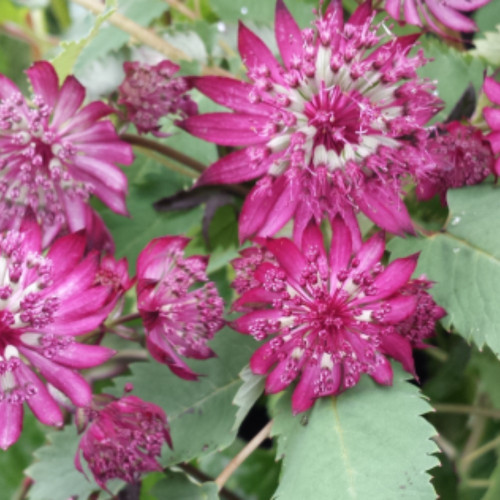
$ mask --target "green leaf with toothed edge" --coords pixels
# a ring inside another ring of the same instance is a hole
[[[480,348],[486,343],[496,355],[500,356],[500,337],[497,332],[500,321],[500,309],[497,304],[500,293],[500,233],[497,228],[500,217],[500,190],[496,186],[489,184],[475,186],[448,191],[448,202],[450,213],[448,222],[442,231],[426,237],[399,239],[393,239],[388,246],[392,259],[420,251],[419,261],[415,275],[425,274],[427,278],[435,282],[431,292],[438,304],[446,309],[448,314],[442,321],[445,328],[450,329],[476,344]]]
[[[292,416],[289,392],[278,401],[272,434],[278,438],[278,458],[283,458],[282,472],[280,484],[273,498],[277,500],[301,500],[307,498],[318,500],[430,500],[436,497],[427,470],[437,465],[437,459],[431,455],[438,450],[431,439],[436,433],[433,428],[421,415],[431,410],[430,406],[423,400],[415,386],[407,382],[409,375],[398,365],[394,364],[394,381],[392,387],[379,386],[365,374],[358,385],[337,397],[327,397],[319,399],[308,413]]]
[[[166,412],[171,429],[173,451],[165,447],[161,462],[164,467],[190,460],[224,448],[230,445],[236,436],[237,429],[233,429],[238,408],[231,403],[241,383],[239,372],[247,364],[256,344],[255,339],[237,333],[225,328],[216,334],[214,340],[209,344],[218,357],[206,360],[187,360],[190,367],[197,373],[202,374],[198,381],[190,381],[184,380],[171,373],[167,366],[153,361],[146,363],[137,363],[131,367],[132,374],[115,380],[117,387],[110,391],[119,397],[123,392],[124,383],[131,382],[134,387],[133,395],[161,406]]]

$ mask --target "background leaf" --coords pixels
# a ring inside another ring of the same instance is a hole
[[[480,349],[486,342],[496,355],[500,355],[500,337],[497,332],[500,321],[500,309],[497,304],[500,293],[500,233],[497,228],[497,222],[500,218],[499,191],[491,183],[448,191],[448,202],[450,213],[449,221],[443,230],[426,238],[393,239],[388,246],[393,258],[409,255],[417,251],[421,252],[416,274],[424,273],[430,279],[436,282],[431,291],[438,304],[445,308],[449,314],[441,321],[446,328],[455,331],[470,341],[474,341]]]
[[[212,482],[208,482],[201,484],[196,484],[190,481],[185,475],[168,471],[170,472],[166,473],[167,477],[157,482],[150,493],[154,498],[161,499],[184,500],[219,500],[217,485]]]
[[[307,417],[303,415],[292,417],[289,397],[282,397],[278,403],[273,432],[281,443],[278,454],[284,454],[281,481],[274,498],[288,500],[311,498],[336,500],[363,499],[377,500],[424,499],[436,498],[427,470],[436,465],[437,459],[431,455],[438,449],[430,439],[435,433],[434,428],[420,416],[430,410],[430,406],[419,396],[418,389],[405,380],[409,377],[397,364],[394,368],[394,385],[390,387],[378,386],[365,375],[356,387],[338,396],[319,399]]]
[[[229,446],[237,435],[233,428],[237,407],[231,404],[241,382],[238,373],[247,362],[255,346],[254,340],[226,329],[222,329],[210,344],[218,357],[202,361],[189,360],[189,364],[196,372],[205,375],[196,382],[183,380],[172,374],[166,366],[153,361],[134,365],[131,375],[118,380],[119,387],[112,391],[117,395],[121,395],[123,385],[127,382],[132,382],[134,386],[134,394],[161,407],[166,411],[170,425],[174,449],[165,451],[161,462],[166,466],[189,460]]]

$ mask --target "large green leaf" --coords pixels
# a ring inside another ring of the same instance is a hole
[[[482,86],[483,80],[484,63],[445,44],[433,38],[424,39],[423,45],[425,56],[431,59],[428,63],[418,70],[420,76],[428,78],[433,81],[437,81],[437,88],[439,97],[445,102],[445,106],[443,110],[437,114],[435,121],[444,121],[471,82],[477,91]]]
[[[82,71],[84,67],[99,58],[104,56],[110,52],[119,49],[130,40],[130,35],[115,26],[109,25],[100,30],[98,34],[85,48],[82,52],[76,64],[76,71]],[[118,11],[125,16],[141,26],[148,26],[152,21],[160,16],[164,11],[168,9],[168,4],[163,0],[119,0],[118,5]]]
[[[74,426],[69,425],[64,430],[48,434],[49,443],[37,450],[34,456],[38,460],[26,470],[26,474],[35,481],[29,492],[29,500],[66,500],[72,497],[76,497],[80,500],[86,500],[91,493],[100,489],[92,480],[92,475],[88,474],[90,481],[74,467],[74,459],[80,437],[78,435]],[[121,480],[113,480],[108,483],[109,490],[116,493],[124,484]],[[109,494],[104,496],[108,498]]]
[[[417,388],[406,381],[408,375],[397,365],[394,370],[394,385],[390,387],[378,386],[365,375],[356,387],[339,396],[319,399],[308,416],[300,415],[292,418],[289,398],[284,396],[278,404],[273,433],[278,435],[280,446],[278,453],[284,455],[281,482],[273,498],[287,500],[300,500],[312,498],[316,500],[400,500],[405,499],[430,500],[435,498],[435,493],[426,471],[436,465],[437,459],[431,455],[438,450],[430,439],[435,433],[434,428],[420,416],[429,411],[430,407],[420,396]]]
[[[0,485],[1,497],[6,499],[13,498],[16,491],[20,489],[24,476],[22,470],[29,465],[32,459],[32,453],[44,442],[44,436],[33,414],[29,412],[24,416],[23,431],[18,441],[6,451],[0,450]]]
[[[184,234],[200,223],[202,215],[202,208],[195,208],[191,210],[167,214],[160,214],[153,209],[153,202],[187,187],[193,182],[190,178],[171,170],[159,161],[157,157],[136,151],[136,159],[133,165],[123,169],[129,180],[129,194],[127,198],[127,204],[130,214],[130,218],[115,214],[106,207],[101,205],[99,210],[115,241],[118,259],[126,255],[129,261],[131,274],[135,272],[136,259],[141,250],[155,237],[173,234]]]
[[[219,500],[217,485],[212,482],[200,484],[196,484],[190,481],[182,474],[168,472],[166,478],[156,483],[150,492],[151,497],[159,499],[186,500]]]
[[[133,382],[135,395],[159,405],[166,411],[170,425],[174,448],[163,453],[162,463],[166,466],[189,460],[226,447],[234,440],[236,433],[233,426],[238,408],[231,403],[241,383],[238,375],[242,368],[248,361],[251,353],[255,347],[255,340],[225,329],[217,333],[211,345],[218,357],[203,361],[189,360],[189,364],[196,372],[204,375],[196,382],[183,380],[171,373],[167,367],[154,361],[135,365],[130,376],[122,377],[120,387],[114,391],[117,395],[122,394],[122,386],[127,382]]]
[[[428,278],[436,282],[432,289],[432,293],[437,302],[448,311],[448,315],[442,320],[445,327],[457,332],[468,340],[473,341],[480,347],[487,343],[496,355],[500,355],[500,336],[497,331],[500,320],[500,309],[497,304],[500,293],[500,232],[498,226],[500,215],[499,192],[496,186],[487,184],[449,191],[448,202],[450,213],[449,222],[442,231],[425,238],[393,239],[389,245],[393,258],[408,255],[417,251],[421,252],[416,274],[425,273]]]
[[[117,0],[107,0],[106,8],[103,13],[97,16],[94,24],[88,34],[79,40],[61,42],[60,47],[60,51],[56,57],[52,59],[52,63],[58,74],[61,81],[69,75],[73,73],[73,70],[78,58],[82,52],[98,34],[101,26],[116,10],[117,6]]]

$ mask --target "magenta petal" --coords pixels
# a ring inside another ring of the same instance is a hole
[[[365,186],[362,193],[356,200],[361,210],[373,221],[383,229],[400,236],[404,236],[405,233],[414,234],[413,224],[405,205],[399,198],[396,193],[392,192],[375,182],[368,182]]]
[[[273,185],[273,202],[264,222],[257,232],[258,236],[263,237],[269,237],[275,234],[292,218],[297,206],[302,187],[298,178],[292,170],[286,174],[280,177]]]
[[[253,373],[260,375],[265,375],[269,370],[278,360],[278,351],[272,348],[270,342],[267,342],[256,350],[252,356],[250,360],[250,367]]]
[[[489,141],[493,152],[496,154],[500,153],[500,129],[499,131],[495,131],[487,135],[486,139]]]
[[[383,306],[389,306],[390,310],[384,314],[382,321],[387,324],[396,324],[408,318],[415,312],[417,305],[417,296],[400,296],[384,301]]]
[[[275,34],[281,56],[286,67],[291,68],[294,58],[296,62],[302,55],[302,35],[300,29],[283,0],[277,0],[276,4],[275,19]]]
[[[0,449],[1,447],[4,451],[17,441],[20,435],[22,430],[23,408],[23,404],[11,404],[5,401],[0,401]]]
[[[298,383],[292,395],[292,410],[294,415],[307,410],[312,407],[315,401],[314,388],[314,381],[319,378],[321,370],[319,363],[315,364],[306,364],[303,370]]]
[[[301,249],[304,255],[318,253],[321,259],[326,259],[326,252],[324,243],[323,234],[321,230],[318,225],[313,222],[310,222],[304,231],[302,236],[302,240]]]
[[[62,426],[64,422],[62,412],[54,399],[50,394],[45,386],[35,374],[27,367],[23,365],[22,370],[22,375],[23,383],[29,383],[36,389],[36,393],[31,396],[27,401],[28,406],[39,421],[45,425],[56,426]]]
[[[25,72],[27,73],[33,88],[34,94],[43,97],[45,103],[51,108],[55,106],[59,92],[59,82],[58,77],[52,65],[46,61],[37,61]]]
[[[332,223],[333,236],[330,251],[330,260],[331,284],[334,288],[338,282],[337,279],[337,275],[339,271],[346,269],[352,254],[352,244],[351,233],[349,229],[341,218],[337,216]]]
[[[239,112],[269,116],[273,112],[273,108],[261,103],[250,103],[249,96],[254,86],[246,82],[230,78],[214,76],[205,76],[203,77],[192,77],[190,80],[198,90],[219,104]]]
[[[385,9],[389,14],[391,17],[397,20],[400,20],[400,14],[401,0],[386,0],[385,5]]]
[[[241,242],[255,235],[263,224],[269,211],[273,205],[274,200],[273,193],[273,178],[266,176],[258,182],[247,196],[243,205],[239,221],[239,238]],[[276,182],[279,182],[279,178]]]
[[[18,87],[9,78],[2,74],[0,74],[0,99],[7,99],[13,95],[21,95]]]
[[[73,160],[72,164],[89,176],[95,179],[95,182],[101,183],[114,191],[123,192],[124,194],[127,190],[127,179],[124,173],[117,167],[105,159],[90,157],[92,156],[78,155]]]
[[[472,32],[477,30],[476,23],[453,9],[448,7],[444,4],[435,0],[426,0],[426,4],[434,16],[443,24],[448,27],[457,31],[468,32]]]
[[[40,253],[42,248],[42,237],[41,228],[37,222],[34,214],[29,208],[25,214],[21,223],[20,227],[20,231],[24,233],[24,239],[23,246],[27,252]]]
[[[282,391],[291,384],[292,380],[291,378],[287,376],[287,372],[289,371],[288,364],[289,359],[287,358],[278,363],[277,365],[268,376],[266,380],[265,386],[265,390],[267,394],[275,394]]]
[[[261,39],[251,31],[240,21],[239,23],[238,40],[238,48],[244,64],[250,70],[263,66],[267,68],[275,82],[282,83],[282,78],[281,74],[283,70],[271,52]]]
[[[271,304],[273,300],[280,298],[280,294],[275,292],[269,291],[263,288],[260,287],[249,290],[243,293],[237,300],[233,302],[232,306],[232,310],[237,311],[244,311],[246,307],[255,307],[260,305]]]
[[[376,263],[381,261],[385,250],[385,237],[383,232],[379,232],[373,236],[363,244],[360,250],[356,255],[356,258],[360,261],[356,271],[361,272],[371,269]]]
[[[253,145],[265,142],[269,135],[263,133],[263,128],[269,123],[269,118],[264,116],[259,115],[236,113],[208,113],[206,114],[193,116],[189,117],[178,124],[182,128],[199,138],[222,145],[231,146],[240,146]]]
[[[375,366],[373,370],[369,375],[378,383],[384,385],[390,386],[393,382],[393,372],[391,364],[384,356],[378,355],[375,362]]]
[[[483,109],[483,114],[487,122],[491,129],[495,129],[500,130],[500,109],[495,109],[487,107]]]
[[[114,355],[116,351],[104,346],[74,343],[71,344],[63,350],[57,352],[51,359],[55,362],[68,367],[76,369],[85,369],[100,365],[110,359]]]
[[[74,266],[82,259],[85,249],[86,243],[85,238],[82,233],[74,233],[57,239],[48,251],[47,257],[57,264],[54,267],[54,276],[56,280],[60,277],[65,277],[67,272],[73,269]]]
[[[66,135],[70,130],[73,134],[78,131],[85,130],[92,125],[98,120],[114,112],[112,108],[101,101],[95,101],[90,103],[79,111],[79,112],[67,121],[59,130],[59,135]]]
[[[418,26],[422,26],[422,25],[415,1],[413,0],[406,0],[404,7],[404,16],[407,23],[412,24]]]
[[[489,100],[496,104],[500,104],[500,82],[495,81],[492,77],[486,77],[484,82],[483,89],[487,96]]]
[[[72,76],[68,76],[64,82],[59,92],[59,96],[55,105],[53,113],[52,124],[51,122],[52,127],[60,127],[63,123],[74,115],[83,102],[85,97],[85,88]]]
[[[301,281],[302,274],[307,265],[308,262],[302,253],[292,241],[286,238],[281,238],[277,239],[268,239],[266,242],[266,246],[276,258],[280,266],[287,274],[291,279],[298,283]]]
[[[190,380],[194,381],[199,379],[199,375],[192,371],[186,363],[180,359],[170,346],[160,340],[161,334],[157,335],[151,331],[147,338],[147,348],[155,360],[165,365],[176,375],[186,380]]]
[[[266,173],[269,167],[269,162],[264,161],[259,163],[255,168],[252,164],[251,165],[247,149],[242,149],[225,156],[211,165],[208,169],[204,171],[198,180],[196,185],[219,184],[234,184],[248,181],[256,178]]]
[[[411,345],[409,340],[395,333],[389,333],[382,338],[381,351],[400,362],[405,370],[416,377]]]
[[[278,322],[282,316],[281,310],[269,309],[264,310],[257,310],[244,315],[232,322],[231,326],[241,333],[249,334],[254,333],[255,328],[259,328],[259,324],[262,322]],[[280,326],[277,323],[277,328]]]
[[[347,22],[352,25],[363,25],[368,18],[372,13],[373,9],[371,4],[371,0],[368,0],[359,5]]]
[[[369,303],[371,302],[382,299],[391,295],[396,292],[409,281],[417,265],[418,254],[414,254],[409,257],[398,259],[390,263],[387,267],[374,281],[373,286],[375,287],[376,291],[375,295],[367,297]]]
[[[47,381],[67,396],[77,406],[84,407],[89,405],[92,397],[92,393],[88,382],[79,374],[67,368],[60,366],[30,349],[19,346],[19,350],[40,372]]]
[[[475,10],[487,4],[493,0],[448,0],[447,3],[449,6],[455,9],[466,12]]]

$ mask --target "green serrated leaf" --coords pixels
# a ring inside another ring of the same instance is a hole
[[[217,485],[212,482],[208,482],[201,484],[196,484],[192,482],[183,474],[168,472],[166,478],[156,483],[150,493],[154,498],[161,499],[184,500],[219,500]]]
[[[471,51],[472,55],[484,58],[489,63],[496,66],[500,65],[500,24],[497,24],[494,31],[484,33],[484,39],[476,39],[474,42],[476,48]]]
[[[232,430],[237,430],[250,410],[264,391],[265,382],[266,376],[254,375],[249,366],[247,365],[242,370],[239,375],[243,382],[235,396],[233,402],[234,405],[238,406],[238,410],[236,414],[236,419],[234,424]]]
[[[7,450],[0,450],[0,485],[1,497],[6,499],[13,498],[16,491],[20,489],[24,476],[22,470],[32,462],[32,454],[44,441],[44,435],[34,416],[30,412],[24,416],[23,427],[23,431],[18,441]]]
[[[498,221],[500,217],[499,194],[498,188],[490,184],[479,185],[455,190],[448,191],[448,203],[450,211],[449,222],[443,231],[426,238],[393,239],[388,246],[394,258],[421,251],[416,274],[424,273],[430,279],[436,282],[431,291],[438,304],[445,308],[448,314],[442,321],[445,328],[452,329],[468,340],[473,342],[480,348],[486,343],[498,357],[500,353],[500,337],[497,332],[500,321],[500,308],[498,308],[498,298],[500,294],[500,234],[498,230]]]
[[[394,368],[394,385],[390,387],[378,386],[365,375],[356,387],[339,396],[319,399],[306,419],[304,415],[292,416],[289,396],[285,397],[278,403],[273,434],[278,434],[279,454],[284,454],[281,482],[273,498],[287,500],[311,498],[319,500],[400,500],[404,499],[425,500],[435,499],[435,493],[426,471],[436,465],[437,459],[431,454],[436,452],[437,448],[430,439],[435,433],[433,427],[420,416],[432,409],[420,396],[417,388],[406,381],[408,376],[397,364]]]
[[[500,463],[497,465],[490,478],[491,483],[482,499],[483,500],[498,500],[500,497]]]
[[[63,80],[69,75],[73,73],[74,68],[79,57],[82,52],[98,34],[101,26],[116,10],[117,6],[117,0],[106,0],[106,8],[103,13],[97,16],[94,24],[89,33],[85,36],[77,41],[61,42],[61,50],[58,55],[52,59],[52,63],[60,79]]]
[[[248,360],[255,346],[253,339],[231,331],[224,329],[215,335],[210,347],[217,353],[217,358],[201,361],[189,360],[189,364],[196,372],[204,375],[196,382],[183,380],[171,373],[166,366],[153,361],[133,366],[132,375],[122,378],[123,382],[113,392],[118,395],[122,394],[123,383],[133,382],[135,395],[159,405],[166,411],[171,428],[171,434],[174,446],[173,450],[166,450],[162,458],[163,465],[167,466],[192,459],[229,446],[235,438],[236,432],[232,430],[237,410],[231,403],[241,383],[238,373]]]
[[[115,26],[109,25],[102,28],[92,41],[85,47],[80,56],[75,67],[76,72],[83,71],[85,66],[113,51],[118,50],[129,41],[130,35]],[[160,16],[168,9],[168,5],[166,1],[162,0],[119,0],[118,5],[118,12],[142,26],[148,26],[152,21]]]
[[[485,69],[484,63],[478,59],[473,58],[466,53],[460,52],[446,44],[434,38],[425,38],[422,43],[424,50],[425,56],[432,60],[417,71],[420,76],[437,82],[438,95],[445,103],[444,109],[437,114],[433,121],[444,121],[449,114],[470,83],[472,83],[477,92],[481,88],[483,81],[483,73]]]
[[[91,493],[100,489],[93,481],[89,480],[74,467],[74,458],[80,437],[77,435],[75,426],[69,426],[61,431],[51,433],[47,436],[49,443],[37,450],[34,454],[37,461],[24,472],[35,481],[29,492],[29,500],[66,500],[72,497],[78,496],[79,500],[86,500]],[[111,492],[116,493],[123,487],[124,483],[118,480],[109,481],[107,486]],[[87,475],[92,479],[92,474]]]

